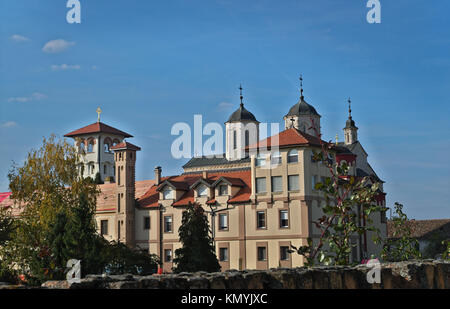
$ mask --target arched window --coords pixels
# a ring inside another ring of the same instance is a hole
[[[235,129],[233,132],[233,149],[236,149],[237,147],[237,134]]]
[[[79,153],[87,152],[86,151],[86,142],[83,140],[82,140],[79,145]]]
[[[298,161],[298,153],[297,149],[293,149],[288,152],[288,163],[297,163]]]
[[[245,132],[245,145],[246,147],[249,146],[250,138],[250,133],[247,129]]]
[[[256,158],[255,164],[257,165],[255,166],[264,166],[266,162],[266,156],[263,154],[259,153]]]
[[[92,139],[91,141],[89,141],[87,149],[87,152],[93,152],[94,142]]]
[[[197,188],[197,193],[199,197],[207,196],[207,187],[204,185],[199,185],[198,190]]]
[[[109,144],[105,142],[104,145],[104,151],[105,153],[109,153],[110,151],[110,145]]]
[[[271,163],[272,165],[276,165],[281,164],[282,160],[281,153],[278,151],[276,151],[272,154],[271,159]]]

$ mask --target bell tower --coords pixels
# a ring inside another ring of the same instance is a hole
[[[244,107],[242,91],[242,86],[240,86],[240,106],[229,118],[225,124],[226,130],[226,160],[237,160],[245,158],[247,155],[245,148],[258,142],[259,138],[259,123],[256,119],[255,116]]]
[[[358,141],[357,136],[357,132],[358,128],[355,125],[355,123],[351,115],[351,101],[349,97],[348,102],[349,110],[348,108],[349,116],[347,122],[346,120],[346,125],[344,129],[344,139],[345,137],[344,143],[345,145],[349,145],[354,143]]]
[[[131,247],[135,246],[135,174],[136,152],[140,150],[140,148],[128,142],[123,142],[110,148],[114,151],[115,164],[117,204],[116,213],[116,240],[125,244]]]

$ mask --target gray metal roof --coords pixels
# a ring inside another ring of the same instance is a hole
[[[254,115],[245,108],[243,103],[241,103],[239,108],[234,112],[232,113],[227,122],[236,122],[244,120],[249,121],[253,121],[257,122],[257,121]]]
[[[294,105],[291,108],[286,116],[292,116],[307,115],[311,115],[320,116],[317,112],[314,107],[309,104],[302,98]]]
[[[238,160],[234,160],[232,161],[226,159],[225,155],[224,154],[222,158],[212,157],[213,158],[205,157],[194,157],[189,160],[184,166],[183,164],[183,168],[190,168],[197,167],[210,166],[219,165],[234,164],[245,163],[250,162],[250,158],[248,157]]]

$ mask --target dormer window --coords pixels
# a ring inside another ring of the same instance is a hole
[[[173,199],[174,194],[172,189],[168,187],[167,187],[161,192],[163,193],[163,197],[165,200],[172,199]]]
[[[203,197],[208,195],[207,187],[204,185],[199,185],[198,190],[197,188],[197,193],[198,197]]]
[[[222,196],[228,195],[228,186],[226,185],[220,185],[219,188],[219,195]]]

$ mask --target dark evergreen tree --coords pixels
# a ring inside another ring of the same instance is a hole
[[[64,254],[66,258],[65,264],[70,259],[76,259],[81,260],[81,269],[82,275],[99,273],[103,270],[105,259],[101,253],[107,244],[105,240],[96,232],[94,216],[95,214],[95,205],[91,205],[83,193],[80,197],[78,205],[72,208],[69,217],[64,235],[64,244],[67,249]]]
[[[182,224],[179,230],[179,238],[182,244],[182,248],[177,249],[175,252],[175,258],[173,261],[176,265],[173,272],[191,272],[202,271],[213,272],[220,271],[221,268],[216,256],[213,244],[209,232],[208,220],[201,205],[196,203],[188,205],[187,210],[183,213]]]

